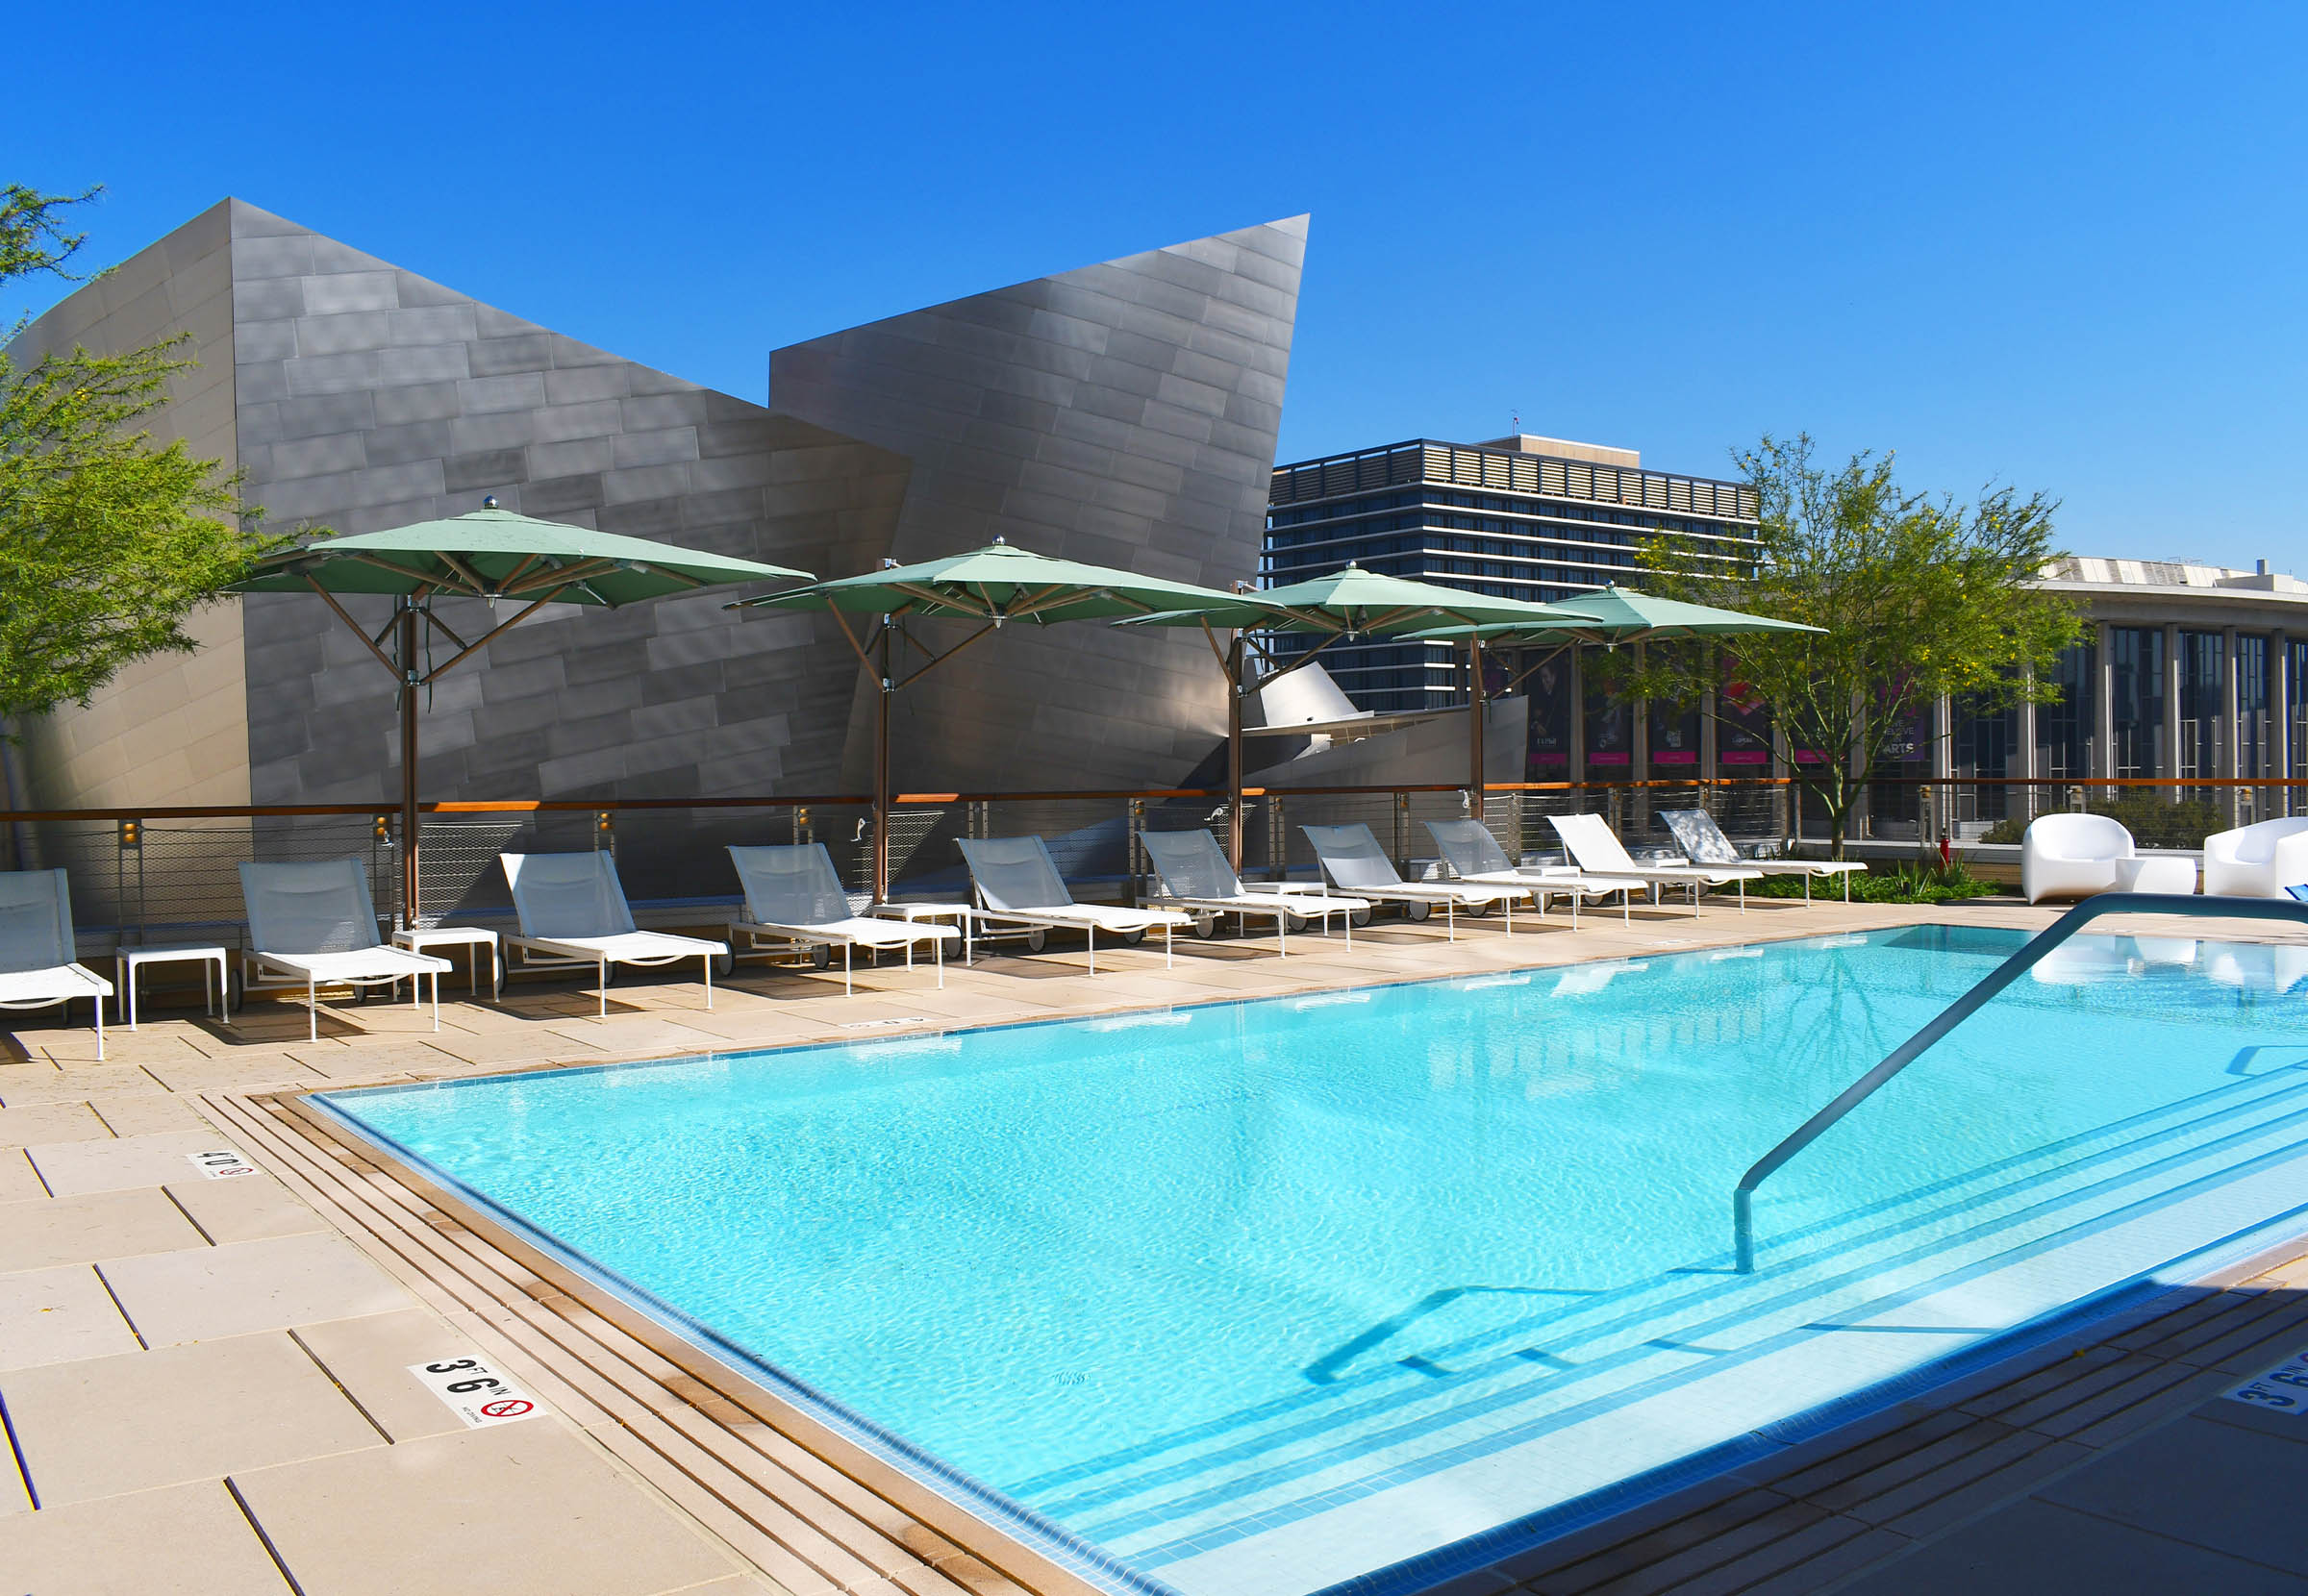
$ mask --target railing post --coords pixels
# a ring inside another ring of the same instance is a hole
[[[1144,875],[1141,836],[1144,821],[1144,799],[1133,798],[1126,801],[1126,838],[1127,871],[1131,894],[1131,908],[1141,906],[1144,896]]]

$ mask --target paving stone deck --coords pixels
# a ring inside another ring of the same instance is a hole
[[[1354,939],[1295,937],[1287,962],[1265,941],[1180,942],[1174,970],[1154,947],[1102,952],[1092,979],[1078,948],[950,966],[942,992],[928,968],[865,970],[850,1000],[831,976],[743,965],[707,1010],[694,982],[619,980],[606,1023],[575,980],[518,982],[495,1007],[443,995],[441,1031],[405,1005],[334,1006],[312,1043],[301,1006],[261,1000],[228,1029],[154,995],[139,1032],[113,1031],[101,1064],[89,1030],[42,1016],[0,1035],[0,1402],[11,1448],[0,1461],[0,1593],[245,1592],[760,1596],[1085,1596],[1078,1581],[751,1400],[744,1384],[693,1366],[304,1121],[291,1101],[301,1090],[854,1036],[860,1020],[897,1020],[881,1033],[1549,964],[1935,919],[2040,927],[2050,915],[2006,904],[1926,910],[1758,901],[1743,916],[1726,905],[1531,929],[1381,922]],[[1645,1592],[2308,1592],[2298,1505],[2308,1494],[2308,1421],[2258,1413],[2219,1394],[2308,1345],[2308,1240],[2157,1302],[2152,1317],[2105,1323],[1783,1454],[1449,1583],[1451,1596],[1634,1596]],[[483,1357],[546,1402],[548,1416],[470,1432],[407,1371],[416,1361]],[[234,1147],[263,1173],[211,1182],[186,1154]]]

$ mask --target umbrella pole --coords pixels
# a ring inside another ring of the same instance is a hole
[[[1228,794],[1229,833],[1228,853],[1231,865],[1239,875],[1244,853],[1243,782],[1244,778],[1243,696],[1242,675],[1244,662],[1242,636],[1238,630],[1231,644],[1226,663],[1228,680]]]
[[[893,687],[890,670],[890,621],[885,615],[879,644],[880,659],[877,679],[874,774],[872,859],[872,902],[877,905],[888,901],[890,867],[888,837],[891,808],[890,782],[890,700]]]
[[[401,923],[404,929],[414,927],[418,904],[417,718],[415,671],[417,613],[414,600],[399,599],[401,609],[397,627],[401,683],[400,688],[402,877]]]
[[[1469,793],[1473,818],[1480,820],[1485,818],[1486,761],[1482,645],[1479,636],[1469,636],[1468,642],[1469,680]]]

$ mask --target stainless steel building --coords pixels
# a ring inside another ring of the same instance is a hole
[[[771,356],[772,407],[710,389],[584,344],[238,200],[224,200],[34,321],[11,350],[19,362],[76,344],[116,350],[182,333],[195,361],[153,430],[236,470],[272,527],[365,531],[476,508],[486,493],[523,512],[838,575],[967,548],[999,534],[1033,548],[1223,586],[1256,571],[1306,234],[1305,217],[1254,227],[1014,286],[793,346]],[[870,705],[855,658],[826,618],[726,609],[712,594],[528,623],[489,646],[485,663],[443,680],[421,720],[426,800],[673,798],[864,791]],[[86,706],[30,727],[13,782],[18,806],[285,805],[382,800],[398,786],[391,683],[323,606],[292,595],[222,602],[199,617],[200,653],[142,661]],[[1173,785],[1210,758],[1225,727],[1220,681],[1197,637],[1077,626],[983,643],[900,699],[896,777],[901,788]]]

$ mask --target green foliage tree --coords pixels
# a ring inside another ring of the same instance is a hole
[[[184,625],[193,611],[245,572],[252,558],[272,545],[219,461],[195,458],[181,441],[158,442],[142,423],[165,401],[169,379],[192,366],[180,337],[123,353],[51,352],[24,366],[0,350],[0,716],[11,720],[88,699],[126,664],[152,653],[194,648]],[[13,185],[0,189],[0,286],[41,273],[78,282],[68,265],[86,238],[64,230],[64,212],[94,195],[58,196]]]
[[[1805,623],[1824,632],[1721,638],[1714,645],[1650,645],[1640,667],[1622,653],[1617,672],[1625,689],[1641,696],[1712,705],[1718,717],[1763,706],[1795,750],[1819,756],[1792,765],[1796,783],[1816,796],[1828,818],[1831,853],[1840,858],[1866,774],[1936,699],[1950,695],[1982,710],[2058,697],[2051,666],[2081,631],[2072,604],[2032,584],[2053,559],[2053,501],[1994,487],[1968,506],[1901,487],[1889,458],[1861,453],[1832,472],[1815,463],[1808,435],[1788,441],[1769,436],[1735,458],[1759,497],[1759,546],[1753,574],[1693,569],[1688,548],[1662,536],[1639,553],[1646,591]]]

